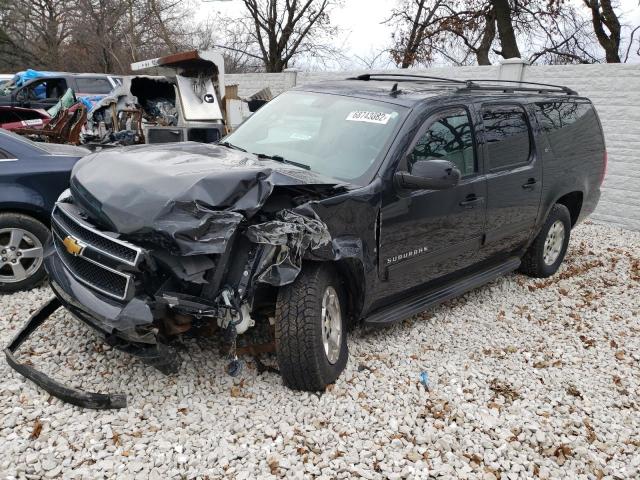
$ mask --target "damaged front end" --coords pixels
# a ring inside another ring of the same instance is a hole
[[[331,259],[336,257],[329,228],[312,207],[315,202],[344,191],[346,187],[331,179],[288,165],[258,159],[253,155],[218,146],[196,144],[137,146],[103,151],[83,158],[73,171],[70,194],[61,197],[52,214],[52,243],[44,261],[56,299],[74,316],[104,334],[109,345],[136,356],[165,373],[177,372],[181,361],[171,339],[183,334],[220,334],[228,348],[230,374],[239,372],[235,338],[256,325],[268,326],[273,320],[277,288],[295,281],[304,258]],[[116,408],[104,400],[83,405],[98,408]],[[31,379],[42,386],[41,377],[30,375]]]

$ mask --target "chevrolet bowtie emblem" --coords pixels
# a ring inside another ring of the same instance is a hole
[[[85,245],[80,242],[72,236],[68,236],[63,240],[63,244],[68,252],[73,255],[77,256],[81,255],[85,247]]]

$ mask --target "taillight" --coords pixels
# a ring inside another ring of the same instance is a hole
[[[606,150],[605,149],[604,156],[604,162],[601,180],[600,181],[600,185],[602,185],[604,181],[607,169],[608,157]]]

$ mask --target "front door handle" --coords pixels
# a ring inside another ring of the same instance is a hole
[[[522,186],[523,189],[533,189],[537,183],[535,178],[529,178],[527,182],[524,184]]]
[[[484,202],[484,198],[482,197],[478,197],[474,194],[472,194],[467,196],[464,200],[459,203],[460,206],[467,208],[473,208],[478,205],[479,205]]]

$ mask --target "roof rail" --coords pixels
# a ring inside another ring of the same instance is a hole
[[[558,85],[532,82],[509,80],[481,80],[477,79],[463,80],[459,80],[442,77],[412,74],[394,73],[371,73],[348,78],[346,80],[378,81],[413,82],[420,83],[449,84],[460,85],[459,91],[468,91],[472,90],[511,93],[516,91],[523,92],[548,93],[560,93],[568,95],[579,95],[576,91],[568,87]],[[549,87],[547,88],[535,88],[537,87]],[[487,82],[487,86],[482,84]]]
[[[478,90],[501,91],[508,93],[515,91],[524,91],[544,93],[563,93],[569,95],[579,95],[576,91],[568,87],[559,85],[524,81],[510,80],[486,80],[473,79],[467,80],[465,89],[470,90]],[[510,84],[506,86],[494,85],[498,83],[503,83]],[[483,85],[479,82],[485,82],[490,84],[488,85]],[[522,86],[523,84],[533,86],[535,87]],[[534,88],[536,87],[551,87],[549,88]]]
[[[464,84],[465,81],[441,77],[411,74],[379,73],[381,74],[373,73],[370,74],[364,74],[354,77],[347,78],[347,80],[359,80],[368,81],[377,80],[381,81],[393,79],[395,81],[407,81],[418,82],[422,80],[426,83],[434,82],[447,83]]]

